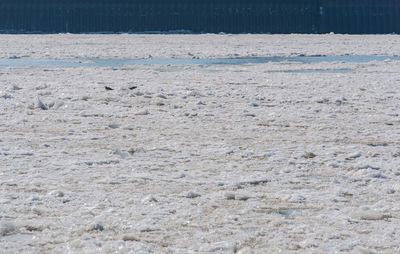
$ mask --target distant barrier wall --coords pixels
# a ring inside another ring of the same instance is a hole
[[[331,32],[360,34],[367,33],[400,33],[400,0],[0,0],[0,31],[4,33],[32,33],[36,32],[51,33],[124,32],[166,31],[185,30],[194,32],[259,33],[327,33]]]

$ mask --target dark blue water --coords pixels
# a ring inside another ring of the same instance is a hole
[[[79,59],[51,60],[39,59],[26,59],[20,58],[14,59],[0,59],[0,67],[84,67],[113,67],[135,65],[183,66],[192,65],[212,66],[217,65],[232,65],[255,64],[274,62],[283,62],[287,61],[291,62],[308,63],[335,62],[362,63],[374,61],[382,61],[389,60],[400,61],[400,57],[377,56],[373,55],[357,55],[353,56],[347,55],[345,56],[306,56],[284,57],[267,57],[233,58],[219,58],[197,59],[181,59],[177,58],[163,59]],[[292,71],[295,72],[308,72],[306,71]],[[310,72],[314,72],[311,69]],[[339,69],[338,72],[342,72]]]

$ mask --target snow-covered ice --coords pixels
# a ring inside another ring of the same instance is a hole
[[[303,63],[290,61],[237,65],[155,66],[151,65],[72,67],[53,66],[43,67],[0,67],[0,253],[336,253],[400,253],[400,61],[388,61]],[[213,58],[318,55],[369,55],[400,56],[400,36],[390,35],[81,35],[61,34],[57,35],[0,35],[0,58],[55,59],[115,59],[158,58]],[[317,72],[303,70],[345,70],[350,72]]]

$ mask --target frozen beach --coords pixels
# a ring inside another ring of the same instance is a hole
[[[61,35],[0,35],[0,68],[0,253],[302,253],[400,253],[400,58],[400,35],[136,35]],[[279,61],[250,62],[241,64],[192,64],[197,59],[268,58],[281,57]],[[141,60],[137,63],[97,66],[95,60]],[[29,61],[54,61],[49,64],[29,65]],[[24,60],[27,64],[11,66],[12,60]],[[323,60],[327,56],[347,56],[331,61]],[[162,60],[164,64],[142,64],[153,60]],[[63,65],[54,60],[73,62],[73,66]],[[316,61],[301,61],[310,56]],[[185,59],[191,64],[178,64]]]

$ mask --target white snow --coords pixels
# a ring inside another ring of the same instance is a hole
[[[0,248],[3,253],[299,253],[369,252],[388,253],[399,252],[400,226],[400,115],[400,61],[391,60],[360,63],[333,62],[303,64],[295,62],[273,62],[257,64],[206,66],[146,66],[142,65],[115,67],[0,67],[0,95],[0,114],[0,217],[1,223]],[[16,57],[37,59],[144,58],[150,55],[154,58],[268,56],[315,55],[400,55],[400,36],[387,35],[99,35],[0,35],[0,58]],[[322,72],[283,72],[287,70],[330,70],[351,69],[346,73]]]

